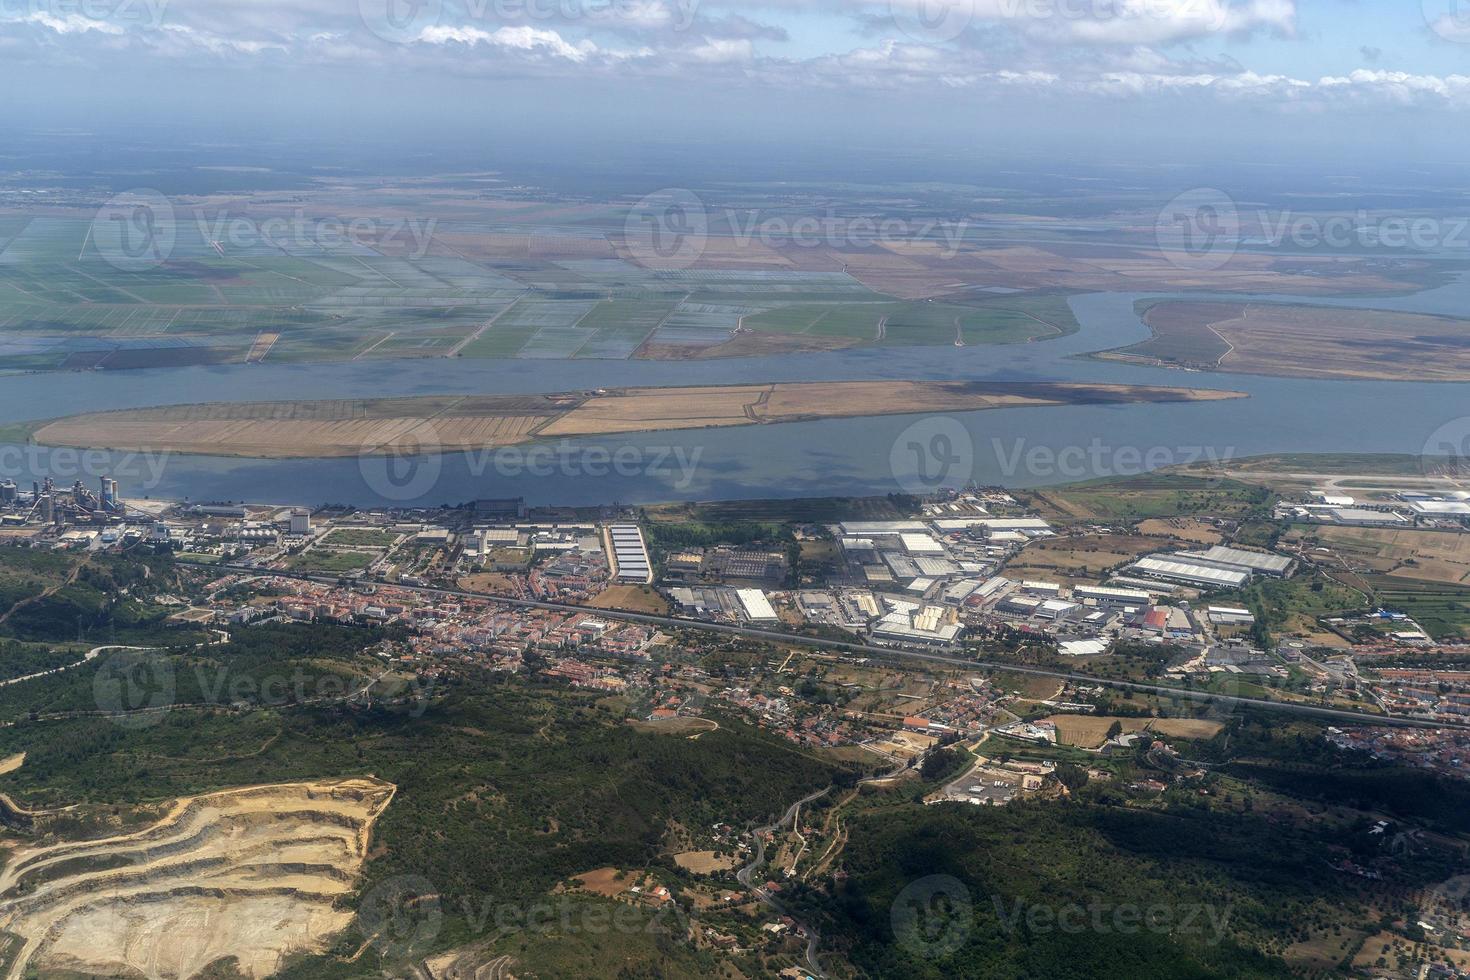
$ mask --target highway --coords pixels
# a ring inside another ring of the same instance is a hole
[[[964,669],[1001,671],[1109,687],[1120,690],[1178,698],[1231,708],[1248,707],[1270,712],[1346,723],[1433,730],[1450,729],[1470,731],[1470,725],[1385,716],[1372,713],[1187,690],[1182,688],[1097,677],[1093,675],[969,659],[906,647],[889,647],[826,639],[768,629],[707,622],[689,618],[601,609],[583,605],[508,597],[435,586],[411,586],[388,583],[354,582],[354,585],[374,585],[448,598],[488,601],[507,606],[573,614],[582,614],[663,628],[688,629],[816,649],[831,650],[873,658],[927,663]],[[202,563],[175,558],[178,564],[254,575],[290,578],[337,586],[343,577],[305,572],[276,571],[252,566]]]

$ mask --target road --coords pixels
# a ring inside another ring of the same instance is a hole
[[[830,791],[829,787],[805,797],[790,805],[781,818],[774,824],[758,829],[754,833],[756,852],[752,862],[737,872],[737,879],[758,901],[782,915],[789,915],[776,899],[761,885],[753,883],[754,874],[765,864],[765,835],[794,824],[801,806],[823,797]],[[816,930],[808,924],[798,922],[807,939],[806,958],[808,967],[814,977],[824,977],[817,954],[820,938]]]
[[[488,601],[507,606],[573,614],[581,614],[663,628],[688,629],[816,649],[833,650],[874,658],[936,664],[964,669],[1000,671],[1101,686],[1133,692],[1164,696],[1229,707],[1249,707],[1269,712],[1346,723],[1433,730],[1452,729],[1470,731],[1470,725],[1383,716],[1365,712],[1194,691],[1182,688],[1105,678],[1085,674],[969,659],[905,647],[885,647],[826,639],[772,630],[716,623],[680,617],[599,609],[584,605],[515,598],[441,587],[391,584],[391,588],[448,598]],[[257,567],[215,563],[197,563],[175,558],[176,563],[247,574],[290,578],[330,585],[338,584],[342,577],[314,573],[264,570]]]
[[[119,649],[128,650],[143,650],[148,648],[117,646],[100,646],[88,651],[81,660],[63,666],[8,680],[0,681],[0,687],[5,687],[39,678],[61,673],[75,668],[96,659],[103,651]]]
[[[1357,484],[1371,487],[1390,486],[1414,486],[1432,489],[1468,489],[1466,480],[1446,475],[1435,476],[1382,473],[1370,474],[1353,474],[1277,471],[1263,471],[1232,467],[1227,463],[1222,466],[1223,474],[1243,480],[1306,483],[1318,485],[1327,492],[1338,492],[1351,496],[1352,488],[1343,489],[1343,484]]]

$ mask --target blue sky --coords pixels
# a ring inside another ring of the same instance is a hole
[[[724,0],[0,0],[0,82],[11,96],[0,109],[0,125],[90,127],[110,123],[238,120],[290,129],[370,125],[495,131],[531,125],[572,138],[583,128],[706,136],[730,127],[840,141],[843,129],[925,134],[1046,146],[1070,136],[1107,144],[1139,139],[1171,152],[1187,145],[1214,152],[1243,138],[1331,155],[1375,133],[1374,152],[1444,152],[1462,145],[1470,108],[1470,0],[769,0],[753,3]]]

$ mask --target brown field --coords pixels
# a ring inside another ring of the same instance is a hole
[[[1119,718],[1084,715],[1055,715],[1044,720],[1056,723],[1058,741],[1063,744],[1090,749],[1100,748],[1105,742],[1107,732],[1115,722],[1120,723],[1124,732],[1143,731],[1151,720],[1147,718]]]
[[[1284,950],[1282,957],[1290,967],[1305,975],[1330,972],[1340,965],[1346,956],[1365,935],[1364,931],[1348,929],[1337,931],[1326,929],[1311,930],[1308,940],[1293,943]]]
[[[281,333],[273,331],[266,331],[257,335],[245,360],[254,363],[263,360],[280,338]]]
[[[680,736],[692,739],[709,732],[718,730],[720,726],[714,720],[696,716],[681,716],[675,718],[654,720],[628,719],[628,724],[642,733],[671,736]]]
[[[1183,270],[1157,249],[1127,247],[1077,250],[1026,245],[1005,246],[961,245],[956,251],[943,241],[918,239],[885,243],[883,250],[870,249],[854,257],[843,255],[849,273],[876,291],[909,298],[924,298],[971,288],[977,283],[1025,289],[1064,289],[1086,291],[1190,290],[1225,292],[1279,291],[1305,295],[1328,294],[1342,290],[1371,293],[1401,290],[1407,285],[1379,272],[1360,258],[1325,257],[1286,262],[1267,255],[1240,253],[1219,270]],[[804,262],[825,262],[825,257],[809,256]]]
[[[460,577],[457,584],[459,588],[470,591],[501,595],[511,595],[515,593],[516,585],[512,579],[502,573],[476,573]]]
[[[1150,360],[1164,366],[1295,377],[1433,381],[1462,381],[1470,379],[1470,320],[1386,311],[1325,308],[1269,304],[1166,302],[1152,306],[1143,317],[1155,336],[1147,342],[1106,354],[1114,358]]]
[[[1184,739],[1211,739],[1223,729],[1223,724],[1215,721],[1173,718],[1103,717],[1084,715],[1056,715],[1044,720],[1056,723],[1059,743],[1087,749],[1099,749],[1106,741],[1106,734],[1115,721],[1121,725],[1124,732],[1151,731],[1167,736]]]
[[[646,875],[638,872],[626,871],[611,867],[605,867],[578,874],[569,879],[566,885],[567,890],[582,891],[608,898],[615,898],[625,893],[633,886],[647,883]]]
[[[1222,722],[1195,719],[1164,718],[1156,719],[1148,726],[1148,730],[1176,738],[1206,740],[1212,738],[1222,730],[1224,726]]]
[[[298,402],[212,403],[94,413],[56,420],[38,427],[33,440],[44,445],[267,458],[323,458],[395,452],[409,454],[494,448],[548,438],[762,424],[830,418],[1072,404],[1196,401],[1246,397],[1241,393],[1211,390],[1083,384],[933,382],[795,382],[713,387],[616,389],[579,393],[515,396],[462,396]]]
[[[669,610],[669,603],[651,587],[634,585],[611,585],[596,596],[587,604],[593,608],[660,615],[666,615]]]
[[[1029,545],[1005,567],[1007,577],[1035,580],[1072,579],[1095,580],[1108,570],[1144,555],[1157,552],[1166,545],[1157,538],[1133,535],[1093,535],[1045,539]]]
[[[1140,535],[1175,538],[1193,544],[1208,545],[1220,544],[1223,540],[1221,533],[1209,524],[1199,520],[1190,518],[1173,518],[1171,519],[1151,519],[1140,522],[1136,527]]]
[[[1449,584],[1470,584],[1470,533],[1412,530],[1334,527],[1312,528],[1310,532],[1320,544],[1379,573],[1402,578]],[[1292,538],[1299,541],[1306,535],[1298,531]]]
[[[939,741],[935,738],[907,731],[896,731],[883,740],[873,744],[874,748],[885,754],[903,759],[912,759],[922,754]]]
[[[290,954],[320,951],[353,920],[343,901],[351,895],[366,856],[373,824],[392,799],[394,786],[365,778],[249,787],[178,800],[157,823],[118,836],[86,841],[12,841],[0,879],[0,928],[20,937],[20,947],[5,973],[10,979],[32,974],[188,977],[232,956],[239,975],[259,978],[275,973]]]
[[[674,855],[674,860],[679,866],[696,874],[710,874],[735,868],[740,864],[740,860],[733,856],[720,857],[713,851],[690,851]]]

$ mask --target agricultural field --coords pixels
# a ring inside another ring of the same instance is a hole
[[[1097,749],[1106,742],[1108,733],[1115,724],[1124,733],[1143,731],[1151,720],[1146,718],[1121,718],[1086,715],[1056,715],[1042,720],[1056,724],[1058,741],[1064,745],[1087,749]]]
[[[1384,576],[1368,578],[1378,604],[1391,610],[1404,612],[1413,618],[1436,640],[1450,642],[1462,642],[1470,638],[1470,588],[1460,588],[1432,583],[1402,580]]]
[[[1223,535],[1211,522],[1195,518],[1173,518],[1171,519],[1152,519],[1139,522],[1136,529],[1139,534],[1149,536],[1170,538],[1204,546],[1219,544],[1223,541]]]
[[[1362,608],[1365,604],[1364,595],[1325,576],[1302,573],[1289,580],[1259,579],[1245,589],[1229,591],[1212,597],[1222,602],[1251,609],[1256,615],[1259,627],[1266,630],[1274,638],[1293,636],[1331,645],[1341,645],[1341,641],[1319,625],[1318,618]]]
[[[203,205],[165,227],[171,246],[160,262],[118,266],[96,240],[91,213],[13,217],[14,229],[0,249],[0,371],[119,369],[245,363],[430,357],[545,358],[715,357],[789,349],[827,349],[855,344],[1009,343],[1061,335],[1078,329],[1062,295],[1043,292],[1012,297],[960,296],[940,307],[888,295],[827,264],[797,266],[767,250],[758,267],[748,267],[749,251],[713,240],[699,268],[651,269],[620,255],[621,221],[610,211],[561,214],[564,225],[490,227],[460,215],[405,224],[416,237],[408,249],[402,235],[274,240],[263,232],[245,241],[217,240]],[[247,198],[232,217],[260,230],[281,216],[273,204]],[[404,221],[398,202],[386,225]],[[523,209],[514,218],[531,220],[534,209]]]
[[[1073,333],[1079,328],[1063,297],[1038,296],[979,301],[964,306],[953,303],[873,303],[844,305],[822,304],[794,305],[745,319],[744,326],[757,332],[878,342],[887,345],[924,345],[948,343],[1020,343]]]
[[[1026,492],[1023,496],[1046,516],[1066,524],[1100,521],[1133,523],[1148,520],[1185,518],[1205,515],[1236,518],[1263,512],[1269,505],[1272,495],[1263,488],[1234,480],[1158,473],[1143,476],[1093,482]]]
[[[1171,367],[1309,378],[1354,378],[1425,381],[1463,381],[1470,377],[1470,320],[1387,311],[1230,302],[1161,302],[1144,306],[1143,319],[1155,335],[1146,342],[1102,356],[1145,361]]]
[[[96,224],[104,199],[36,212],[0,212],[0,371],[80,370],[399,358],[701,358],[886,345],[1019,343],[1065,335],[1078,329],[1066,298],[1081,292],[1193,288],[1242,293],[1396,293],[1436,281],[1444,275],[1429,263],[1399,262],[1391,270],[1354,256],[1279,258],[1243,252],[1222,269],[1182,274],[1148,237],[1138,238],[1126,206],[1111,220],[1040,230],[1027,217],[994,215],[984,228],[934,216],[972,206],[966,195],[918,186],[878,208],[901,216],[893,238],[840,235],[845,218],[871,222],[871,192],[853,188],[727,187],[707,192],[708,227],[691,262],[663,262],[630,238],[632,200],[563,200],[546,191],[538,200],[487,184],[468,194],[459,176],[398,181],[339,176],[303,178],[292,195],[246,189],[170,200],[155,229],[166,245],[141,256],[117,256]],[[838,226],[833,241],[812,241],[749,227],[751,213],[787,229],[804,220]],[[1443,330],[1413,335],[1432,349]]]
[[[1336,527],[1297,527],[1291,532],[1287,540],[1309,548],[1325,547],[1353,564],[1376,574],[1417,581],[1470,587],[1470,533],[1442,531]]]
[[[1118,717],[1084,715],[1055,715],[1042,720],[1054,723],[1057,728],[1058,739],[1061,744],[1086,749],[1097,749],[1106,742],[1108,733],[1116,724],[1122,733],[1142,732],[1146,731],[1180,739],[1205,740],[1212,738],[1224,728],[1223,723],[1210,720],[1178,718]]]
[[[1137,535],[1086,535],[1043,539],[1029,545],[1006,566],[1005,573],[1013,579],[1060,581],[1069,584],[1095,581],[1109,571],[1139,558],[1175,546],[1170,540]]]

